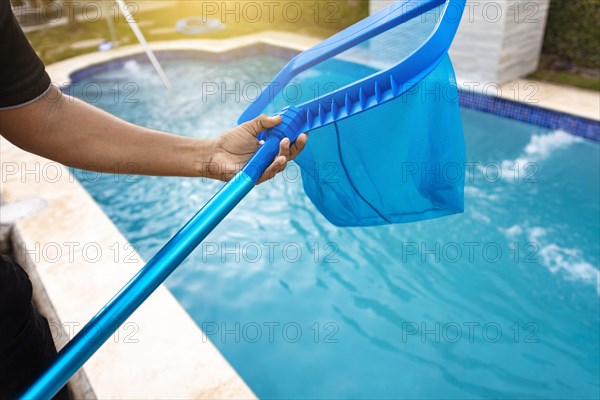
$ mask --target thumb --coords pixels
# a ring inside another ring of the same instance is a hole
[[[253,120],[246,123],[245,126],[252,135],[255,136],[266,130],[274,127],[280,124],[282,119],[278,116],[272,117],[265,114],[259,116]]]

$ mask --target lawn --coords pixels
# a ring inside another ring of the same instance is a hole
[[[566,61],[561,57],[542,54],[538,71],[530,75],[529,78],[544,81],[596,91],[600,91],[600,71],[593,68],[584,68],[573,65],[573,63]]]
[[[568,71],[557,71],[540,69],[527,77],[536,80],[543,81],[576,87],[589,90],[600,91],[600,79],[587,77]]]

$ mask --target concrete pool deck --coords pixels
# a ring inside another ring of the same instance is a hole
[[[501,90],[500,97],[508,100],[520,102],[593,120],[600,121],[600,92],[597,92],[545,82],[524,79],[520,79],[506,83],[501,86]]]
[[[77,332],[145,263],[86,191],[64,166],[24,152],[1,138],[0,145],[1,172],[1,195],[7,202],[31,198],[42,198],[48,205],[41,213],[17,222],[11,234],[17,260],[27,268],[35,284],[36,300],[45,309],[56,332],[58,347],[63,346],[71,332]],[[255,398],[253,393],[165,287],[161,287],[86,364],[74,388],[77,398]],[[535,105],[600,121],[600,94],[536,82],[538,89],[532,94],[530,81],[517,81],[502,86],[502,95],[514,101],[530,102],[533,98]],[[231,39],[215,40],[199,39],[151,43],[154,50],[190,50],[219,53],[257,44],[265,44],[300,51],[307,49],[321,40],[291,33],[270,31]],[[61,86],[69,86],[71,74],[89,66],[141,53],[141,47],[136,45],[80,56],[51,65],[47,69],[53,82]],[[515,82],[521,90],[515,92]]]

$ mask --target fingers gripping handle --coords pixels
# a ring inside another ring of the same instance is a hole
[[[295,141],[301,133],[301,129],[305,122],[305,114],[299,109],[295,107],[285,107],[279,114],[282,118],[282,122],[277,126],[266,131],[265,134],[266,139],[264,143],[242,169],[254,182],[257,182],[279,153],[279,146],[281,141],[285,138],[289,138],[291,143]]]
[[[282,122],[277,126],[267,131],[266,134],[267,139],[271,137],[278,137],[280,141],[287,137],[293,143],[295,142],[299,135],[303,133],[301,130],[306,121],[305,112],[296,107],[290,106],[281,110],[279,114],[282,118]]]

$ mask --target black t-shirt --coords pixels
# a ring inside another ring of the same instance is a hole
[[[17,106],[32,101],[44,93],[50,87],[50,79],[42,62],[28,41],[20,27],[12,11],[9,0],[0,0],[0,108],[7,108]]]

